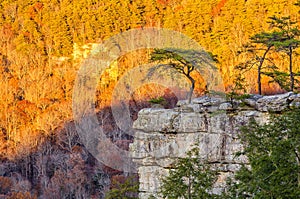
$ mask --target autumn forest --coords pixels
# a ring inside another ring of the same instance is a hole
[[[244,91],[248,93],[260,93],[264,95],[298,90],[300,78],[299,51],[300,39],[300,8],[296,0],[124,0],[0,0],[0,151],[0,198],[18,199],[41,198],[104,198],[106,192],[120,182],[124,182],[128,175],[101,164],[87,151],[77,135],[72,116],[72,97],[74,82],[82,61],[89,53],[94,44],[104,41],[112,36],[135,28],[152,27],[165,28],[181,32],[196,41],[215,58],[217,67],[221,74],[226,91],[230,92],[236,88],[236,83],[242,81]],[[111,111],[109,107],[113,90],[119,78],[128,70],[142,64],[148,63],[150,52],[146,49],[132,52],[121,57],[102,74],[95,100],[98,119],[108,135],[118,147],[127,150],[132,137],[123,134],[113,122]],[[162,96],[167,101],[165,108],[173,107],[178,100],[168,88],[163,88],[158,85],[146,85],[135,92],[129,101],[131,116],[135,120],[139,110],[150,105],[150,99]],[[195,97],[205,93],[205,85],[199,81],[195,86]],[[288,31],[289,41],[283,41],[279,31]],[[291,65],[294,83],[291,88],[290,69]],[[258,85],[258,73],[260,77],[261,88]],[[195,74],[196,81],[202,79]]]

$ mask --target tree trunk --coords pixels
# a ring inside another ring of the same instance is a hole
[[[195,86],[195,81],[191,76],[187,76],[191,83],[190,91],[189,92],[187,97],[189,105],[191,102],[192,96]]]
[[[262,94],[261,83],[261,66],[259,66],[258,69],[258,77],[257,81],[258,85],[258,94],[261,95]]]
[[[261,58],[259,63],[258,70],[258,77],[257,81],[258,87],[258,94],[260,95],[262,94],[261,81],[261,72],[262,66],[266,57],[267,53],[268,53],[272,46],[268,46],[268,47]]]
[[[292,48],[290,45],[289,50],[289,54],[288,52],[289,58],[289,65],[290,81],[290,91],[293,91],[294,89],[294,76],[293,72],[292,59]]]

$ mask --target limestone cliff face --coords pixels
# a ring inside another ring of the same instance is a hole
[[[267,122],[268,118],[269,112],[280,112],[295,106],[299,106],[300,98],[299,94],[290,93],[271,96],[263,96],[254,95],[242,102],[238,101],[230,103],[221,98],[210,97],[206,96],[192,100],[192,104],[187,104],[186,101],[178,101],[178,107],[171,109],[148,108],[140,111],[138,117],[133,126],[136,131],[135,139],[130,148],[133,155],[133,160],[139,165],[138,169],[140,186],[140,198],[146,199],[152,195],[159,199],[157,192],[161,184],[161,178],[166,175],[173,165],[176,158],[185,156],[186,152],[192,148],[196,143],[200,149],[201,156],[208,159],[211,164],[221,170],[217,183],[215,185],[214,192],[219,193],[224,189],[226,177],[232,174],[240,168],[241,163],[247,162],[247,157],[242,157],[236,158],[234,154],[243,148],[238,138],[239,128],[249,122],[250,118],[254,118],[258,122],[263,123]]]

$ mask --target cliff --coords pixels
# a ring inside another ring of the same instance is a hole
[[[253,95],[249,98],[242,101],[237,101],[229,102],[222,98],[206,96],[194,99],[191,104],[187,104],[186,101],[179,101],[176,108],[172,109],[149,108],[141,110],[138,115],[138,119],[134,122],[133,126],[136,131],[134,142],[131,144],[130,149],[133,155],[133,160],[139,165],[138,170],[140,186],[140,198],[145,199],[152,195],[159,199],[157,192],[161,184],[161,178],[168,174],[169,169],[173,167],[174,161],[179,157],[183,157],[188,150],[190,150],[193,145],[197,144],[200,149],[201,156],[208,159],[210,164],[221,171],[213,191],[219,193],[223,191],[226,182],[226,178],[239,169],[242,163],[247,163],[247,157],[235,157],[235,153],[241,150],[242,146],[238,138],[239,131],[240,127],[248,123],[251,118],[261,123],[267,122],[270,112],[281,113],[281,112],[299,105],[300,99],[300,95],[289,92],[284,94],[269,96],[265,96]]]

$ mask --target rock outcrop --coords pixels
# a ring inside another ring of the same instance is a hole
[[[252,95],[247,99],[240,101],[229,102],[222,98],[206,96],[192,100],[191,105],[184,101],[179,101],[176,108],[172,109],[152,108],[144,109],[139,112],[138,119],[134,122],[133,127],[136,131],[134,142],[129,146],[132,153],[133,159],[139,165],[138,169],[140,185],[140,198],[147,199],[152,195],[159,199],[157,192],[161,184],[161,178],[168,174],[169,169],[173,167],[174,161],[179,157],[184,157],[187,151],[191,149],[195,143],[200,149],[201,157],[208,159],[209,163],[216,167],[221,171],[213,191],[217,193],[222,192],[225,186],[227,176],[231,175],[240,168],[240,165],[247,162],[247,157],[235,157],[235,153],[241,150],[242,146],[238,138],[239,128],[249,122],[250,118],[253,118],[260,123],[268,122],[269,112],[274,112],[278,113],[295,106],[299,106],[300,100],[300,95],[289,92],[284,94],[269,96]]]

